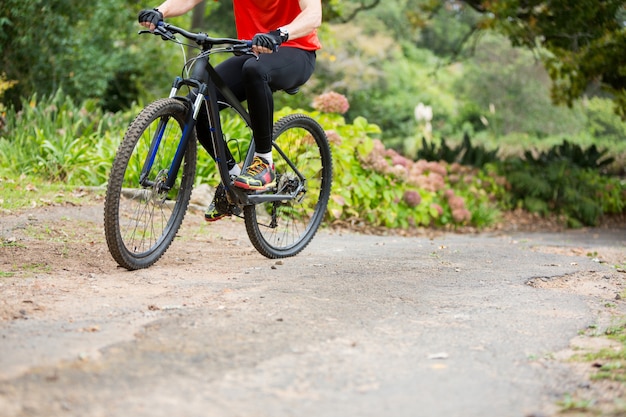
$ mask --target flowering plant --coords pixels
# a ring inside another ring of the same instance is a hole
[[[350,106],[347,98],[343,95],[333,91],[329,91],[331,92],[324,93],[315,97],[312,104],[313,108],[321,112],[326,113],[331,113],[344,114],[348,111]]]

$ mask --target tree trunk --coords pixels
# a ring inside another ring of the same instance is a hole
[[[197,30],[202,28],[204,23],[204,16],[206,8],[206,0],[203,0],[193,8],[192,15],[191,30]]]

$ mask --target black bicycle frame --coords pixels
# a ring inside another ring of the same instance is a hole
[[[234,94],[211,65],[208,56],[197,60],[191,78],[176,77],[169,97],[184,101],[189,108],[184,129],[173,160],[168,171],[168,175],[165,183],[160,185],[164,190],[169,190],[173,187],[186,150],[190,134],[196,126],[198,114],[202,107],[202,102],[205,101],[212,141],[215,152],[215,158],[220,176],[228,194],[234,203],[246,205],[267,202],[291,200],[304,189],[304,185],[291,194],[252,194],[236,187],[231,187],[230,177],[227,164],[226,145],[223,136],[216,91],[221,93],[227,104],[231,106],[239,113],[246,123],[250,125],[250,116]],[[146,180],[151,169],[162,137],[167,120],[160,120],[140,176],[140,184],[146,187],[155,185]],[[188,97],[175,96],[179,89],[185,85],[195,89],[196,95],[194,101]],[[244,163],[244,170],[252,161],[255,148],[254,138],[252,138]],[[305,179],[283,152],[274,142],[274,147],[285,159],[300,178],[301,184],[305,184]]]

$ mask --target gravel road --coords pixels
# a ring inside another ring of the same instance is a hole
[[[621,298],[626,274],[613,265],[626,265],[626,230],[582,230],[565,233],[436,234],[417,237],[377,236],[322,230],[302,255],[280,261],[268,260],[257,254],[248,241],[242,219],[203,224],[200,213],[189,213],[179,237],[165,256],[151,269],[129,272],[117,267],[108,254],[101,229],[101,205],[77,207],[55,207],[2,216],[0,266],[0,416],[238,417],[457,416],[557,416],[559,403],[566,395],[587,392],[601,403],[624,395],[621,385],[597,386],[589,380],[589,364],[576,364],[566,360],[575,351],[598,348],[605,339],[580,336],[582,330],[608,325],[626,310]]]

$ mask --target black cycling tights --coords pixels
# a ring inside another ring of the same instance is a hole
[[[216,71],[222,78],[225,84],[231,89],[238,100],[247,102],[251,120],[251,126],[256,146],[256,151],[260,153],[268,153],[272,150],[271,139],[273,124],[274,103],[272,95],[274,91],[292,89],[302,85],[309,79],[314,70],[316,57],[315,52],[302,50],[297,48],[283,47],[271,54],[261,54],[258,60],[252,55],[233,56],[215,67]],[[199,114],[196,128],[198,139],[202,146],[215,158],[215,154],[210,136],[208,120],[206,112],[203,107]],[[227,148],[229,169],[233,167],[235,163]],[[218,101],[225,100],[218,92]]]

